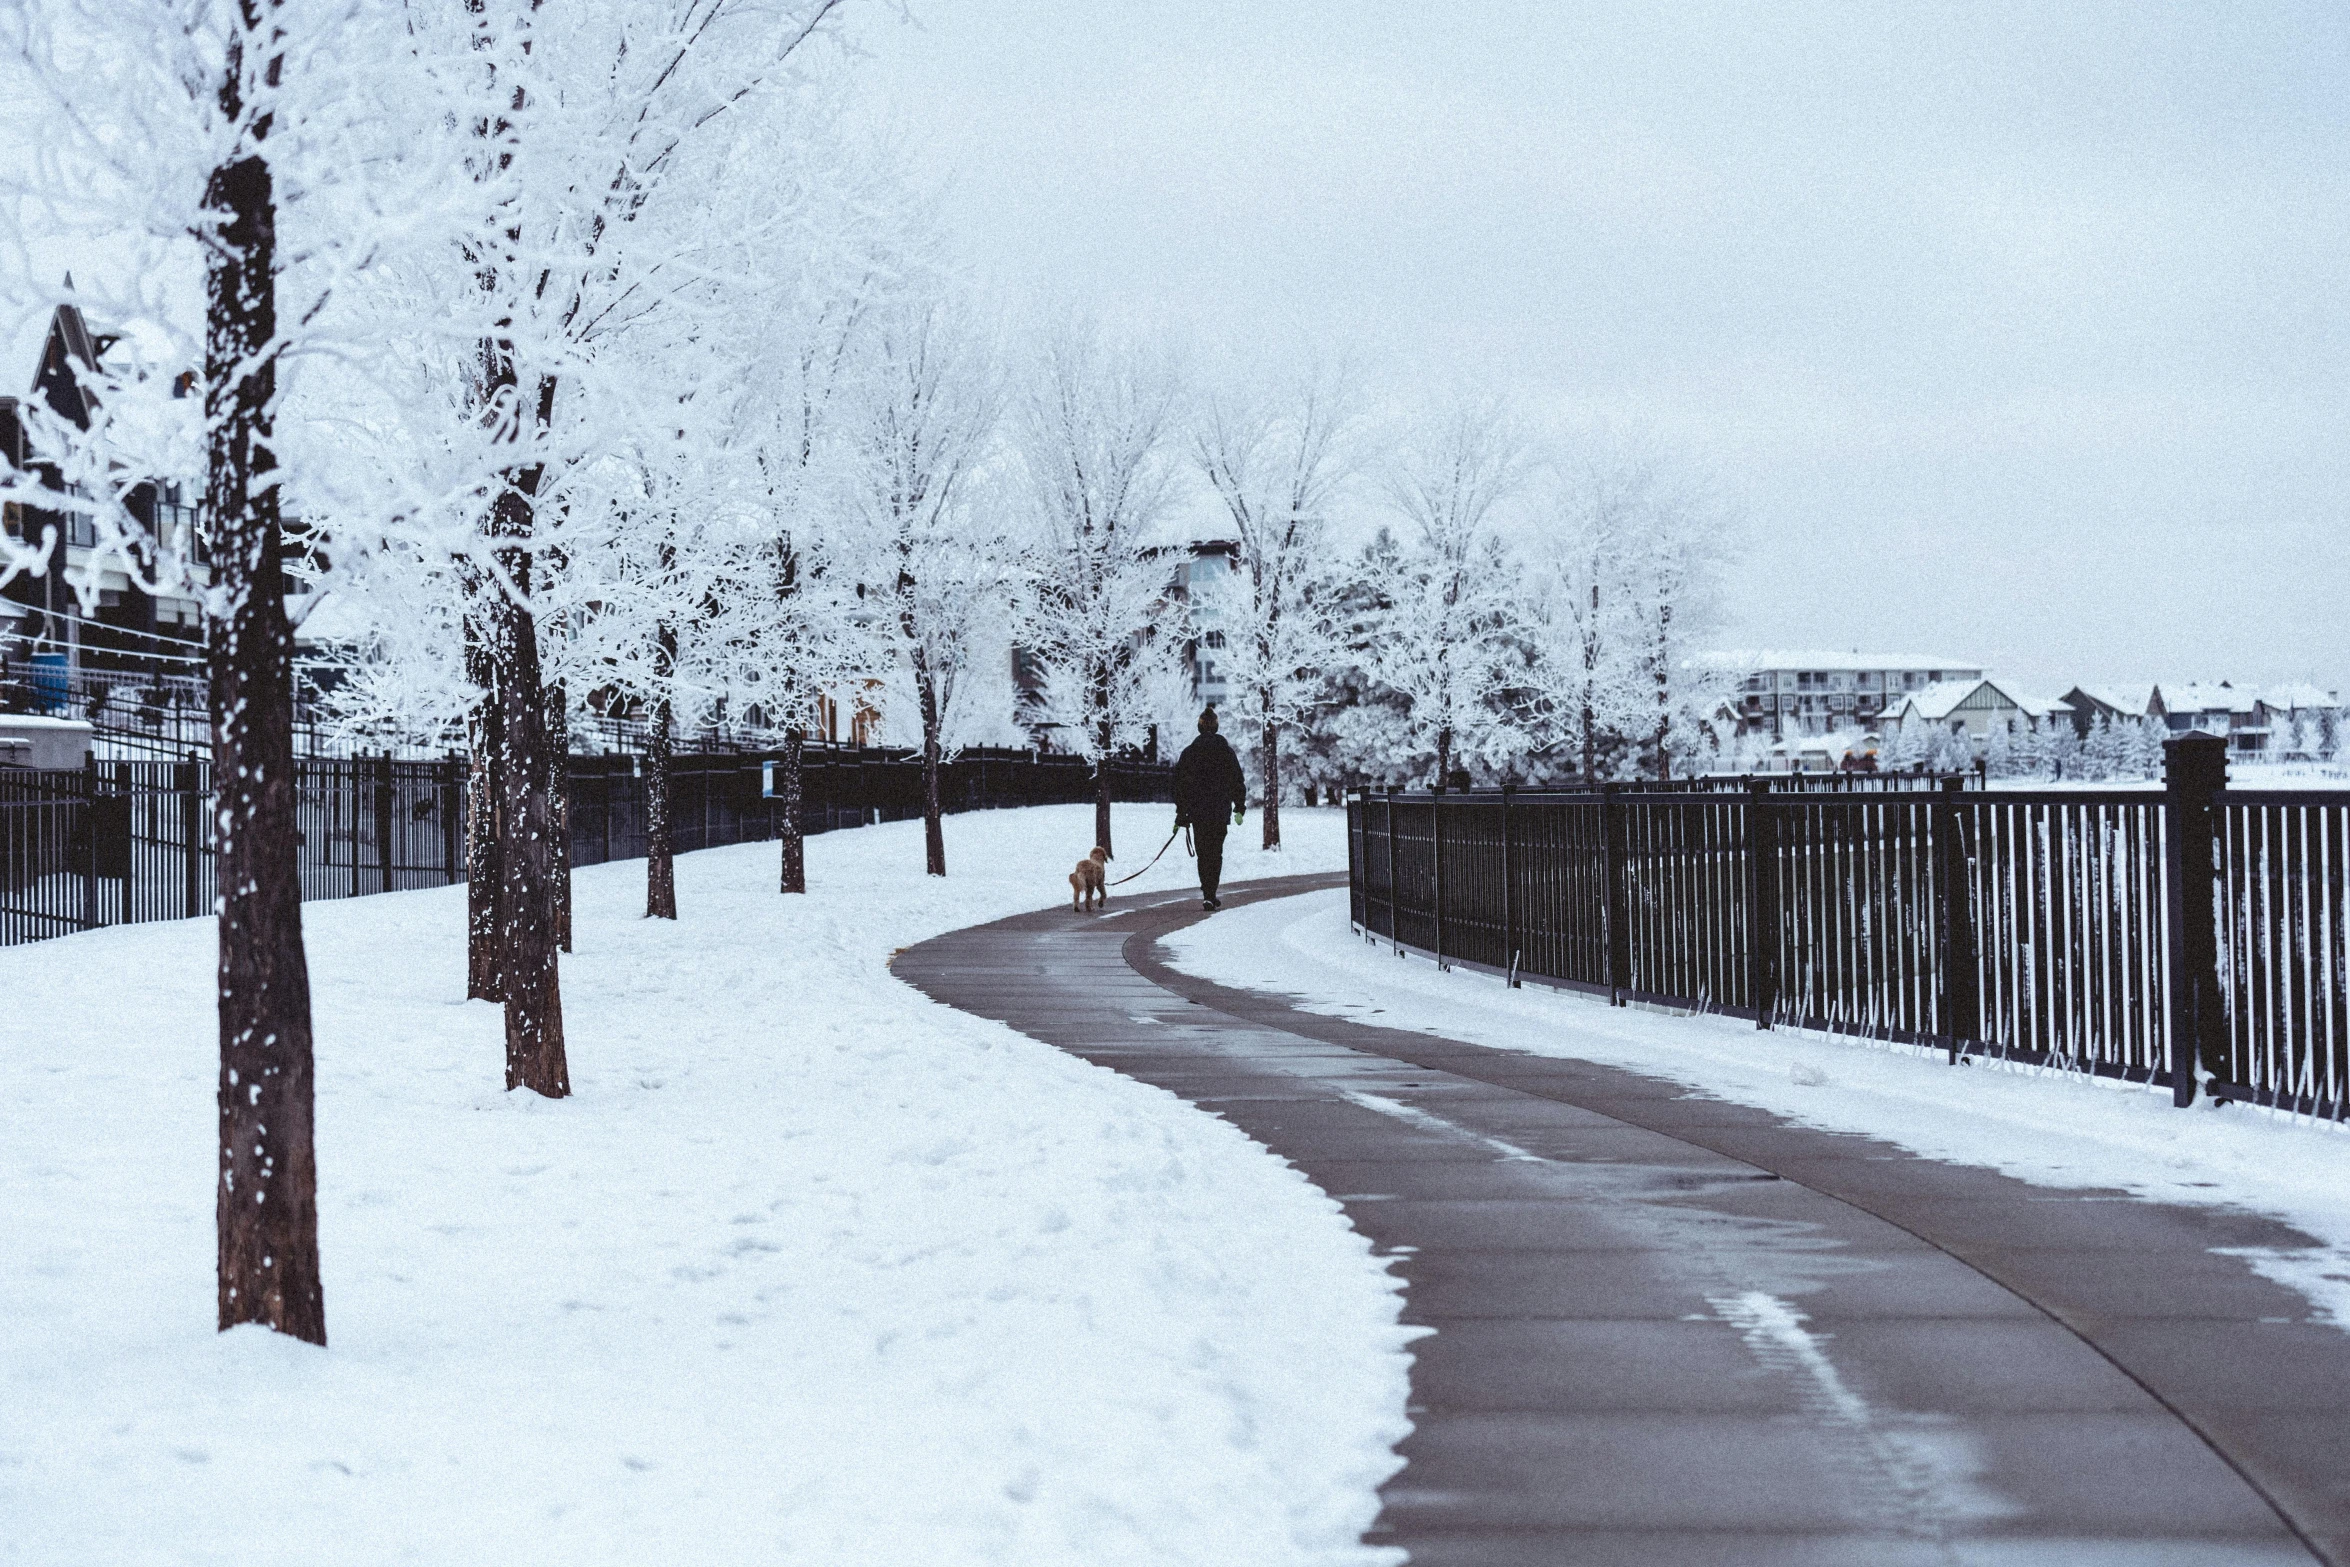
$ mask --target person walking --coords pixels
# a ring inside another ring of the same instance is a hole
[[[1188,825],[1193,829],[1203,907],[1212,911],[1222,907],[1218,896],[1225,836],[1229,826],[1244,822],[1246,786],[1242,769],[1232,748],[1218,733],[1218,717],[1213,707],[1208,707],[1198,721],[1199,735],[1183,752],[1175,765],[1173,783],[1178,829]]]

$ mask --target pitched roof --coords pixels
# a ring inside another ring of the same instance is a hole
[[[2230,712],[2247,714],[2253,711],[2254,695],[2250,690],[2236,688],[2226,682],[2183,682],[2160,684],[2156,689],[2166,713]]]
[[[2147,714],[2154,687],[2150,684],[2083,686],[2073,688],[2077,693],[2097,705],[2129,717],[2142,717]]]
[[[2258,693],[2258,699],[2269,708],[2295,712],[2312,708],[2330,710],[2343,706],[2339,695],[2307,681],[2265,688]]]
[[[1943,681],[1909,692],[1896,712],[1905,719],[1913,712],[1919,718],[1931,721],[1945,718],[1967,698],[1988,682],[1979,678]]]
[[[2036,721],[2072,712],[2071,704],[2062,700],[2029,694],[1998,680],[1984,678],[1942,681],[1910,693],[1895,711],[1895,717],[1905,719],[1912,714],[1929,722],[1946,718],[1977,692],[1988,689],[2007,704]]]

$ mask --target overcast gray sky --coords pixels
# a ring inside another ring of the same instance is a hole
[[[876,7],[857,22],[860,91],[905,129],[980,274],[1012,293],[1161,318],[1208,347],[1306,341],[1362,354],[1385,385],[1488,383],[1570,423],[1625,425],[1702,456],[1743,498],[1751,524],[1726,640],[1752,645],[1893,645],[1978,660],[2041,688],[2124,678],[2350,678],[2350,5],[2206,3],[1583,4],[1560,0],[915,0],[915,26]]]

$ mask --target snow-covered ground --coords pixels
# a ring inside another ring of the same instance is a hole
[[[2118,1188],[2165,1201],[2236,1205],[2289,1220],[2325,1244],[2318,1249],[2254,1257],[2253,1266],[2307,1294],[2317,1310],[2350,1331],[2350,1132],[2240,1105],[2175,1110],[2168,1094],[2071,1073],[1988,1064],[1953,1069],[1941,1053],[1798,1030],[1757,1031],[1751,1022],[1608,1007],[1602,1002],[1529,984],[1513,991],[1499,978],[1468,970],[1439,971],[1431,960],[1365,941],[1350,925],[1345,892],[1337,890],[1235,909],[1165,939],[1176,968],[1220,983],[1295,996],[1309,1010],[1491,1046],[1633,1068],[1815,1127],[1874,1136],[1925,1156],[1986,1167],[2046,1186]]]
[[[810,839],[810,897],[779,898],[772,845],[681,857],[677,924],[642,921],[641,861],[578,874],[578,952],[563,965],[574,1098],[558,1104],[504,1091],[498,1010],[462,1000],[461,888],[306,907],[317,1019],[321,1230],[330,1347],[323,1352],[252,1329],[213,1332],[214,1044],[209,921],[117,929],[0,953],[0,1560],[31,1563],[860,1564],[1346,1563],[1394,1558],[1356,1545],[1406,1423],[1407,1356],[1394,1285],[1331,1200],[1226,1124],[1151,1089],[920,997],[885,972],[892,950],[946,929],[1057,901],[1091,836],[1089,807],[951,817],[948,880],[923,877],[918,822]],[[1292,813],[1289,854],[1261,858],[1235,833],[1230,877],[1343,866],[1337,813]],[[1120,807],[1121,870],[1138,865],[1166,832],[1167,807]],[[1180,887],[1191,868],[1178,848],[1139,888]]]
[[[2228,782],[2231,787],[2247,791],[2286,790],[2350,789],[2350,768],[2338,763],[2263,763],[2230,758]],[[2161,777],[2100,779],[2069,776],[2060,780],[2044,775],[1993,777],[1986,784],[1993,791],[2088,791],[2111,790],[2160,791],[2165,787]]]

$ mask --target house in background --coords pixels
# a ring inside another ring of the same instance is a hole
[[[2101,719],[2110,724],[2137,723],[2150,715],[2154,686],[2125,685],[2076,686],[2065,693],[2063,699],[2072,710],[2072,718],[2079,735],[2085,740]]]
[[[29,360],[26,397],[0,396],[0,458],[58,496],[54,509],[9,502],[0,518],[0,529],[13,539],[37,543],[46,528],[56,527],[66,555],[42,577],[19,576],[0,591],[25,610],[18,634],[69,653],[75,666],[110,667],[199,654],[202,640],[200,603],[194,596],[151,596],[119,569],[103,574],[95,612],[87,615],[55,566],[85,566],[98,539],[97,525],[78,487],[66,485],[55,466],[34,458],[26,420],[27,406],[36,404],[81,429],[89,428],[96,403],[85,382],[101,373],[101,361],[118,339],[92,329],[77,306],[65,304],[54,309]],[[145,482],[132,487],[124,505],[150,539],[172,539],[183,527],[193,533],[194,495],[180,484]],[[193,378],[181,377],[172,387],[175,398],[190,395]]]
[[[0,677],[13,704],[58,710],[73,700],[86,680],[118,683],[123,675],[136,676],[149,687],[200,700],[202,637],[201,603],[192,595],[150,594],[120,568],[102,571],[95,604],[86,608],[66,574],[89,565],[100,536],[90,497],[34,452],[28,415],[36,407],[79,428],[89,429],[96,406],[90,387],[117,338],[93,329],[77,306],[64,304],[18,339],[16,364],[0,363],[0,371],[22,375],[26,396],[0,396],[0,460],[57,498],[54,507],[13,501],[0,508],[0,530],[10,539],[34,544],[54,528],[62,549],[43,576],[20,575],[0,587],[13,613],[0,616]],[[146,537],[146,554],[152,560],[157,540],[194,539],[194,490],[173,481],[132,485],[123,506]],[[194,378],[182,375],[172,386],[174,398],[191,395]]]
[[[2312,761],[2340,747],[2344,713],[2340,693],[2304,682],[2264,688],[2255,697],[2258,721],[2269,731],[2268,750],[2278,756]]]
[[[1967,734],[1981,745],[1996,728],[2017,734],[2058,720],[2071,721],[2074,709],[2065,700],[2043,698],[2020,692],[2000,680],[1977,678],[1945,681],[1907,694],[1892,711],[1887,725],[1909,735],[1940,730]]]
[[[2266,750],[2271,732],[2253,692],[2222,682],[2174,682],[2156,686],[2150,696],[2148,715],[2161,718],[2172,735],[2198,731],[2227,739],[2231,752],[2257,753]]]
[[[1743,735],[1766,734],[1777,740],[1795,736],[1822,736],[1849,729],[1874,727],[1913,693],[1947,682],[1980,681],[1985,671],[1967,661],[1940,656],[1898,653],[1756,650],[1706,653],[1694,662],[1730,675],[1736,683],[1731,699]]]

